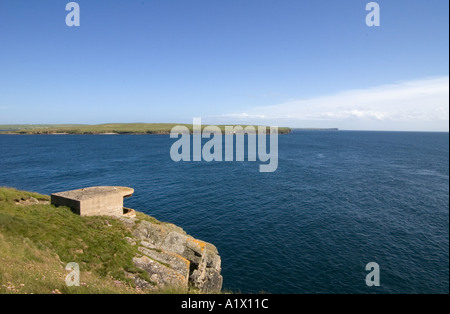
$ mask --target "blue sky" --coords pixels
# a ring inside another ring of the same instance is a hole
[[[28,1],[18,0],[0,0],[0,124],[37,123],[171,122],[190,123],[194,117],[201,117],[204,123],[216,124],[249,123],[297,127],[336,127],[347,129],[448,131],[449,23],[449,2],[445,0],[412,0],[378,1],[381,11],[381,27],[368,27],[365,22],[367,1],[363,0],[138,0],[79,0],[81,27],[69,27],[65,24],[67,0]]]

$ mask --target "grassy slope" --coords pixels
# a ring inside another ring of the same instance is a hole
[[[86,125],[80,124],[0,124],[0,130],[15,130],[22,129],[20,130],[35,129],[50,128],[69,127],[74,127],[72,128],[78,127],[82,127]]]
[[[6,188],[0,188],[0,293],[130,293],[143,292],[134,288],[132,283],[126,278],[124,270],[135,273],[148,280],[147,274],[133,266],[132,258],[137,252],[137,248],[126,243],[125,236],[130,235],[130,231],[117,219],[109,217],[81,217],[72,213],[69,208],[42,204],[28,206],[18,205],[15,201],[32,197],[41,200],[49,200],[48,196]],[[70,262],[77,262],[80,266],[81,287],[67,287],[64,280],[69,272],[65,270],[65,265]],[[155,219],[140,213],[139,217],[156,221]]]
[[[10,131],[1,131],[0,134],[9,132],[23,134],[51,134],[58,133],[81,134],[97,134],[108,133],[131,134],[169,134],[171,130],[174,126],[181,125],[186,126],[192,133],[192,125],[188,124],[152,123],[115,123],[113,124],[85,125],[0,125],[0,130],[12,130]],[[290,132],[290,128],[280,127],[279,130],[279,134],[286,134]],[[224,132],[224,125],[218,127]],[[206,125],[201,126],[205,127]]]

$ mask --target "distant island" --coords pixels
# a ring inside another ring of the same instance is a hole
[[[337,128],[292,128],[291,131],[339,131],[339,129]]]
[[[98,124],[94,125],[82,124],[28,124],[6,125],[0,125],[0,134],[106,134],[169,134],[174,126],[181,125],[187,127],[192,133],[192,124],[160,123],[112,123],[108,124]],[[292,131],[291,128],[285,127],[278,127],[278,134],[288,134]],[[218,125],[223,133],[225,129],[225,125]],[[267,126],[267,133],[269,133],[270,128]],[[207,126],[208,125],[202,125],[202,129]]]

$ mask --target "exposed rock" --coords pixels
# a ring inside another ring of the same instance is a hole
[[[40,204],[42,205],[46,205],[50,204],[50,201],[44,200],[39,200],[33,197],[30,197],[26,198],[16,199],[15,202],[16,205],[28,206]]]
[[[135,239],[134,239],[130,237],[125,237],[126,241],[131,245],[134,246],[138,243],[136,243]]]
[[[157,261],[153,260],[146,256],[132,258],[134,264],[138,267],[146,271],[149,275],[151,281],[160,287],[174,286],[179,287],[187,287],[188,283],[187,279],[171,268],[164,265]],[[143,283],[142,280],[135,283],[138,285],[140,283],[142,287]]]
[[[187,283],[189,279],[190,269],[190,261],[183,257],[175,253],[163,251],[159,251],[145,248],[143,247],[138,247],[139,251],[149,257],[162,263],[168,264],[173,270],[177,271],[180,275],[184,277]]]
[[[137,220],[138,219],[132,218],[120,217],[119,220],[123,222],[127,227],[131,229],[135,224]]]
[[[160,247],[163,250],[176,253],[178,254],[182,254],[185,250],[188,239],[187,235],[172,231],[166,237]]]
[[[221,259],[215,246],[209,243],[194,238],[186,234],[184,230],[179,227],[172,224],[156,222],[154,223],[148,221],[122,217],[120,220],[124,222],[127,226],[132,227],[134,239],[128,240],[138,243],[138,249],[143,256],[138,256],[133,259],[135,266],[145,270],[148,274],[152,283],[146,282],[140,278],[135,277],[135,284],[141,288],[149,288],[152,284],[158,287],[174,286],[181,287],[194,287],[198,289],[202,292],[216,293],[221,291],[223,279],[220,274],[221,270]]]
[[[196,250],[189,246],[186,247],[185,256],[192,256],[190,252],[194,252],[193,260],[200,262],[197,267],[195,267],[190,276],[190,283],[194,286],[205,292],[217,292],[217,287],[222,287],[223,278],[220,274],[221,270],[221,260],[218,254],[216,247],[211,244],[203,242],[205,245],[200,247],[200,250]],[[199,240],[191,239],[195,241],[188,241],[189,244],[200,242]]]

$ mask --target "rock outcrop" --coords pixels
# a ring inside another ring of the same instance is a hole
[[[201,292],[212,293],[220,292],[222,287],[221,264],[221,259],[215,246],[209,243],[191,237],[181,228],[172,224],[155,221],[142,220],[135,218],[123,217],[119,219],[132,229],[133,238],[126,238],[130,244],[137,246],[139,253],[133,260],[135,266],[147,272],[150,282],[131,274],[135,281],[136,286],[149,289],[175,286],[186,290],[191,287],[198,288]]]

